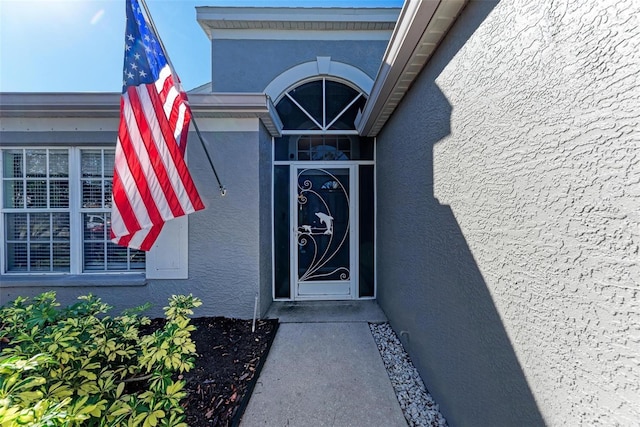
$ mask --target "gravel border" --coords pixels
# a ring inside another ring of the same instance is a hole
[[[447,422],[440,412],[438,406],[426,389],[420,376],[393,330],[388,323],[377,324],[369,323],[370,328],[402,410],[409,426],[430,427],[447,427]]]

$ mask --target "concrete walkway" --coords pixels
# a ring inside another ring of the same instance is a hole
[[[274,342],[241,422],[240,427],[267,426],[345,426],[390,427],[407,425],[367,323],[368,319],[375,321],[384,321],[384,315],[374,302],[364,301],[347,303],[329,304],[322,310],[322,304],[295,304],[294,308],[277,305],[270,310],[272,315],[282,309],[289,314],[283,318]]]

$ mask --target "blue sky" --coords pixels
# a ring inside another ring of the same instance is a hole
[[[125,0],[0,0],[0,92],[119,92],[121,87],[124,35]],[[196,21],[195,6],[257,6],[352,7],[402,7],[403,0],[266,0],[147,0],[148,7],[175,68],[187,90],[208,82],[210,78],[210,53],[209,40]]]

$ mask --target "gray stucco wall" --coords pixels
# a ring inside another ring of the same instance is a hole
[[[387,45],[387,41],[320,41],[306,40],[302,41],[288,40],[213,40],[212,45],[212,86],[214,92],[262,92],[273,79],[291,67],[310,61],[315,61],[318,56],[329,56],[333,61],[346,63],[359,68],[373,79],[378,71],[381,59]]]
[[[0,303],[5,304],[19,296],[33,296],[51,289],[56,290],[60,302],[65,305],[74,302],[77,296],[93,293],[115,307],[114,312],[147,302],[153,303],[154,308],[145,314],[158,317],[172,294],[193,294],[203,300],[203,305],[196,309],[194,316],[222,316],[248,318],[253,316],[255,294],[260,291],[262,266],[259,262],[265,239],[261,234],[262,219],[259,210],[265,196],[261,194],[261,171],[260,164],[261,150],[258,132],[242,132],[203,132],[218,173],[228,190],[227,196],[221,198],[216,180],[202,148],[194,132],[190,133],[187,155],[190,169],[199,192],[206,206],[205,210],[189,215],[189,280],[150,280],[122,278],[116,279],[111,276],[85,282],[78,276],[69,281],[63,277],[34,279],[29,287],[8,287],[11,277],[3,276],[0,291]],[[26,132],[19,137],[17,133],[12,136],[14,143],[30,140],[30,134]],[[84,283],[112,283],[120,286],[83,286]],[[49,138],[57,139],[55,133],[48,133]],[[43,286],[33,286],[39,279]],[[94,135],[89,139],[97,140],[101,139]],[[267,294],[270,303],[270,288]]]
[[[260,230],[259,146],[257,132],[211,132],[204,135],[219,176],[228,191],[226,197],[221,197],[216,180],[202,148],[197,140],[190,141],[189,166],[207,209],[203,212],[190,215],[189,228],[189,273],[191,286],[200,287],[203,294],[211,304],[210,314],[233,317],[249,318],[253,316],[255,293],[259,292],[260,270],[258,262],[260,250],[259,242]]]
[[[379,301],[397,332],[401,332],[408,349],[451,426],[506,425],[635,425],[640,417],[640,137],[640,3],[634,1],[600,2],[502,0],[471,2],[378,138],[378,243]]]

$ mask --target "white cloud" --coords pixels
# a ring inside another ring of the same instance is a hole
[[[105,12],[104,9],[100,9],[99,11],[95,13],[90,22],[93,25],[97,24],[101,19],[103,16]]]

